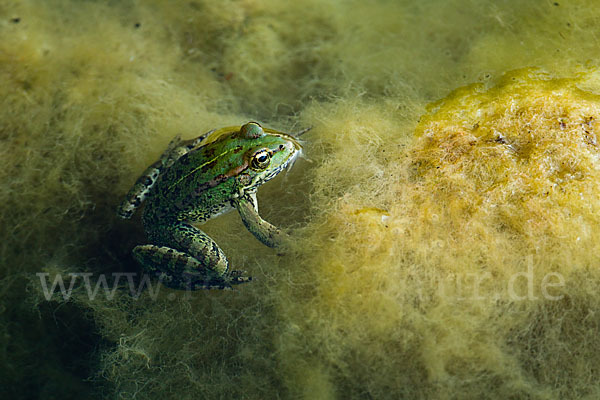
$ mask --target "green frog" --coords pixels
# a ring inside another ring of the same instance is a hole
[[[197,138],[185,141],[175,138],[160,158],[147,169],[130,190],[118,210],[118,216],[128,220],[146,199],[142,220],[150,244],[136,246],[133,250],[134,258],[168,287],[187,290],[206,289],[230,289],[235,285],[251,281],[251,277],[245,275],[245,271],[230,270],[227,258],[213,239],[192,224],[201,223],[233,209],[238,211],[246,228],[260,241],[270,247],[280,246],[286,235],[259,216],[256,195],[258,187],[270,180],[293,163],[303,149],[295,136],[262,127],[257,122],[249,122],[241,126],[212,130]]]

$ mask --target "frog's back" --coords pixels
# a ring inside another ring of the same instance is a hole
[[[213,144],[197,148],[179,159],[159,177],[152,191],[144,213],[144,219],[163,220],[184,220],[192,222],[199,222],[207,220],[231,209],[230,200],[236,191],[235,174],[229,174],[243,161],[243,157],[232,157],[230,153],[236,151]],[[222,153],[227,153],[225,157]]]

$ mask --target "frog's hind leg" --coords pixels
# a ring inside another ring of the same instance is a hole
[[[131,218],[132,216],[142,203],[159,176],[162,169],[162,162],[159,160],[146,169],[127,194],[125,198],[118,208],[117,214],[120,218],[127,219]]]
[[[231,271],[226,274],[226,278],[206,271],[202,272],[206,268],[197,259],[185,253],[165,246],[147,245],[141,245],[134,248],[133,253],[137,261],[144,266],[147,271],[157,276],[162,283],[171,288],[183,290],[212,289],[226,289],[231,290],[233,285],[249,282],[252,278],[244,275],[245,271]]]
[[[177,289],[230,289],[234,285],[250,281],[252,278],[244,275],[244,271],[229,271],[227,259],[222,251],[215,242],[202,231],[186,223],[180,223],[167,229],[168,243],[176,243],[178,248],[187,250],[182,251],[168,247],[149,244],[136,247],[133,252],[135,258],[151,272],[158,276],[165,285]]]
[[[173,139],[169,144],[167,150],[161,155],[160,159],[155,162],[146,169],[131,188],[123,201],[118,208],[117,214],[120,218],[129,219],[141,205],[163,171],[171,166],[177,160],[197,146],[209,135],[215,130],[212,130],[196,138],[184,141],[178,136]]]

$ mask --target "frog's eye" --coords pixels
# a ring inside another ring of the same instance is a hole
[[[262,149],[253,154],[251,161],[251,167],[256,170],[262,170],[266,169],[269,165],[270,161],[270,156],[271,158],[270,152],[265,149]]]

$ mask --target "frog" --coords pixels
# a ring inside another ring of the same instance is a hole
[[[244,270],[231,270],[226,256],[214,240],[196,226],[230,211],[237,210],[245,227],[257,239],[269,248],[281,247],[288,237],[286,233],[263,219],[258,212],[257,189],[293,164],[302,151],[302,146],[298,138],[306,129],[295,136],[261,126],[258,122],[251,121],[245,124],[213,130],[190,140],[173,139],[159,159],[148,167],[131,188],[118,208],[117,215],[123,219],[130,219],[143,203],[142,223],[149,243],[136,246],[132,251],[133,257],[148,272],[158,277],[159,281],[167,287],[184,290],[213,289],[231,289],[235,286],[253,280]]]

